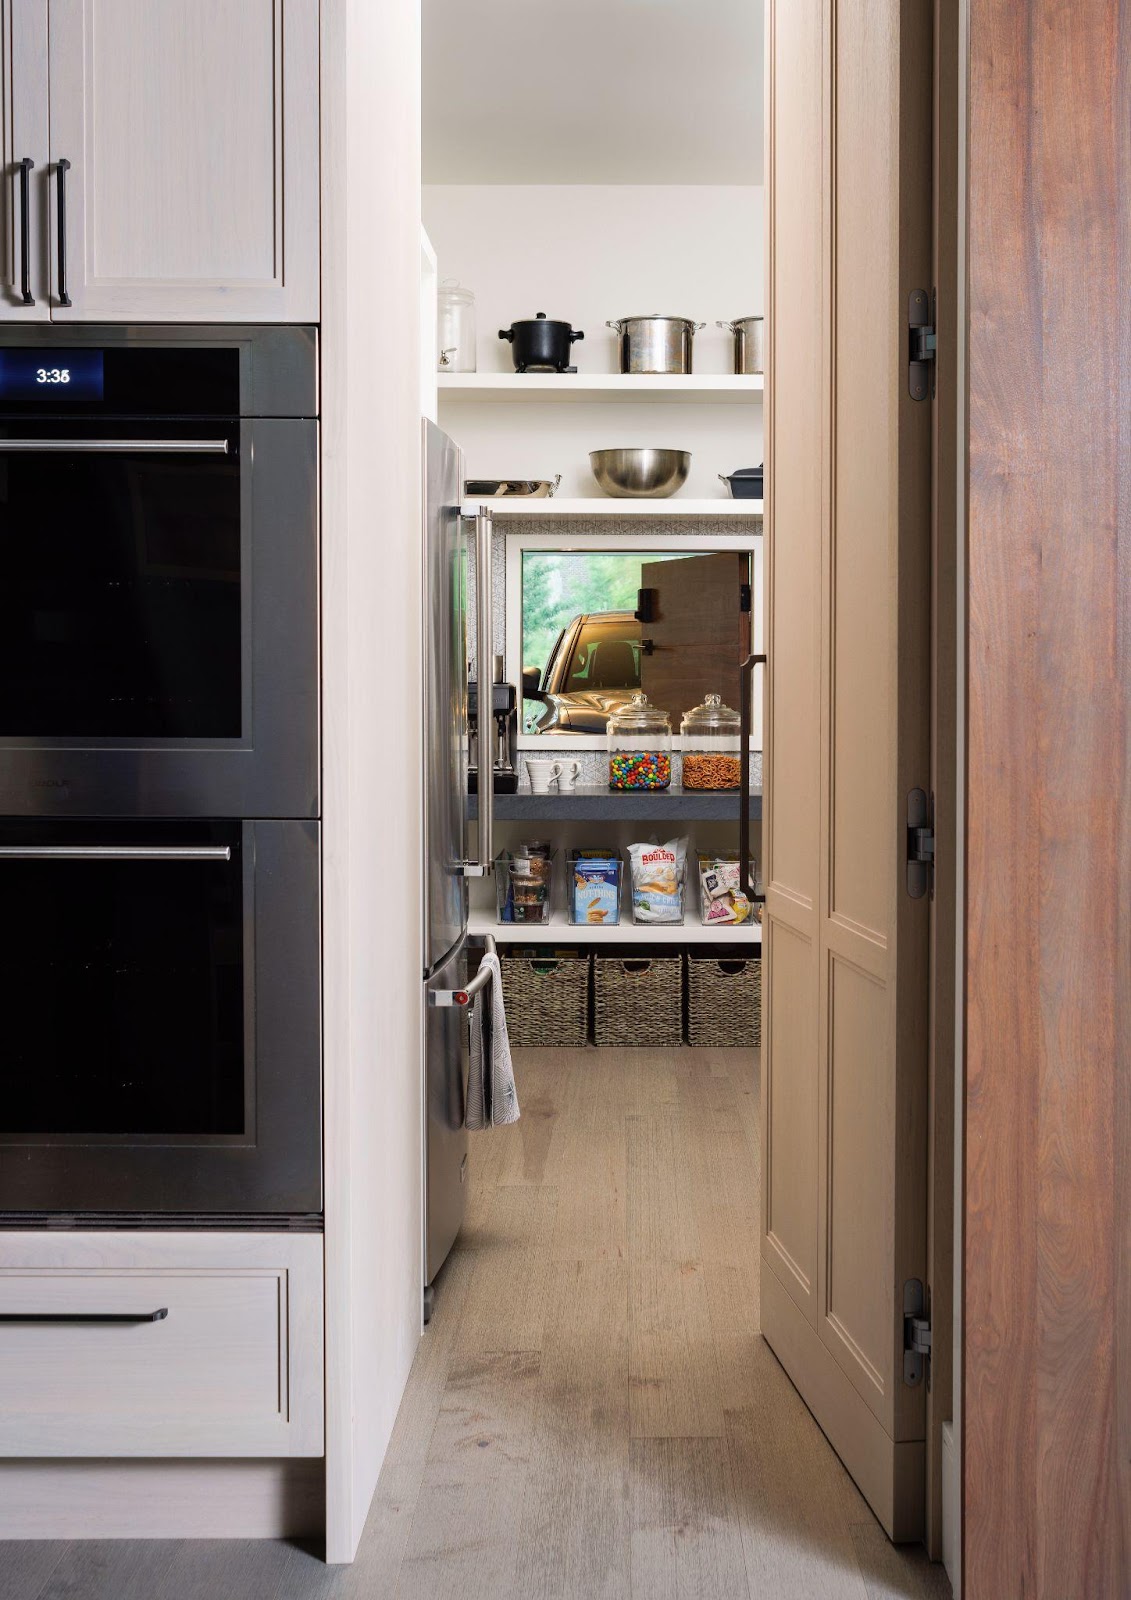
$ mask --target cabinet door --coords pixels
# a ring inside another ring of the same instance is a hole
[[[3,177],[0,205],[0,320],[45,321],[50,318],[46,269],[47,249],[48,118],[47,41],[47,0],[0,0],[0,155]]]
[[[314,321],[319,316],[318,79],[318,0],[50,0],[52,314],[55,320]],[[65,251],[65,294],[60,283],[61,245]],[[65,225],[58,192],[65,177]]]

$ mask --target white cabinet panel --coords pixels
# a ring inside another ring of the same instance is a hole
[[[4,176],[0,197],[0,320],[45,321],[50,317],[47,272],[47,217],[48,181],[47,0],[0,0],[0,170]],[[25,196],[27,208],[26,287],[34,303],[25,303],[25,246],[23,238]],[[31,163],[24,183],[20,169],[25,158]]]
[[[25,1232],[0,1234],[0,1456],[320,1456],[323,1448],[322,1243],[320,1235],[80,1233],[58,1235]]]
[[[55,320],[317,320],[319,312],[318,84],[318,0],[50,0],[51,214]],[[58,292],[60,162],[72,163],[66,173],[66,306]]]

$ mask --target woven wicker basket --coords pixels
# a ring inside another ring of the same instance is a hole
[[[757,957],[731,959],[693,956],[688,959],[688,1044],[699,1048],[756,1047],[761,1044],[761,959]]]
[[[683,1044],[683,956],[632,958],[594,955],[594,1041],[597,1046],[631,1048],[669,1048]]]
[[[509,1040],[513,1047],[526,1048],[544,1046],[578,1047],[587,1044],[589,1021],[589,982],[590,960],[588,956],[564,959],[515,957],[502,953],[500,959]]]

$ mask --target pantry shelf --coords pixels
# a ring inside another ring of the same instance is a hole
[[[604,944],[729,945],[748,942],[760,946],[762,933],[761,924],[729,924],[705,927],[696,918],[679,925],[634,925],[628,920],[612,927],[571,924],[565,910],[554,911],[548,924],[499,924],[493,912],[471,910],[467,931],[473,936],[492,935],[498,943],[527,945],[547,943],[561,944],[580,943]]]
[[[473,372],[437,374],[438,394],[487,401],[503,402],[529,399],[577,402],[653,401],[663,403],[761,403],[763,395],[764,375],[706,374],[642,374]]]
[[[675,787],[662,791],[611,791],[605,786],[580,786],[568,793],[533,794],[528,791],[495,795],[494,814],[498,821],[601,821],[650,822],[667,820],[737,821],[739,813],[739,795],[737,791],[687,790]],[[762,792],[751,792],[750,814],[753,821],[762,818]],[[478,797],[472,794],[468,799],[468,816],[474,820],[478,815]]]
[[[608,497],[568,498],[542,498],[515,496],[495,499],[467,499],[463,506],[464,516],[474,516],[482,504],[488,506],[494,518],[520,518],[589,517],[597,519],[651,518],[735,518],[761,521],[763,516],[763,500],[737,500],[726,498],[660,498],[624,499]]]

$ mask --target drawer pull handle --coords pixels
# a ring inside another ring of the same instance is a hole
[[[137,1324],[157,1322],[168,1317],[168,1307],[162,1307],[150,1312],[120,1313],[0,1313],[0,1323],[46,1324],[57,1323],[80,1323]]]

